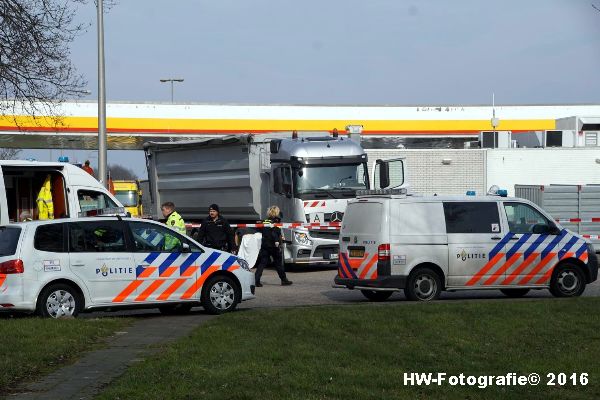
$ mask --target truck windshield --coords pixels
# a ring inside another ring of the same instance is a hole
[[[333,197],[354,197],[356,190],[368,188],[368,180],[366,164],[360,164],[338,165],[308,165],[294,170],[294,187],[297,195],[301,198],[303,194],[310,194],[321,193]]]
[[[137,206],[137,196],[136,191],[130,190],[121,190],[115,192],[115,197],[122,203],[124,207],[133,207]]]

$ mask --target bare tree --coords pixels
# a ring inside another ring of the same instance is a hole
[[[0,148],[0,160],[16,160],[21,151],[20,149],[12,148]]]
[[[82,76],[78,75],[69,57],[69,46],[78,33],[82,32],[86,26],[74,23],[76,3],[84,3],[84,0],[0,0],[0,117],[8,113],[29,115],[35,117],[40,115],[51,116],[57,124],[59,120],[57,106],[67,98],[77,97],[81,96],[86,83]]]
[[[109,176],[114,180],[133,180],[137,179],[136,173],[131,169],[121,165],[112,164],[108,166]]]

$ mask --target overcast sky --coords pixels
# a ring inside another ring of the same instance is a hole
[[[105,14],[106,86],[108,100],[170,102],[170,85],[158,81],[162,78],[184,78],[175,87],[175,102],[277,104],[466,104],[490,104],[493,91],[498,104],[600,103],[600,14],[590,4],[600,4],[600,0],[324,0],[176,0],[116,0],[117,4]],[[91,2],[79,9],[79,19],[94,24],[73,43],[71,56],[75,65],[89,82],[90,99],[97,97],[97,78],[95,8]],[[123,152],[110,152],[109,163],[125,159]]]

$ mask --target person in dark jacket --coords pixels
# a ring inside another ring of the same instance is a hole
[[[230,252],[236,252],[236,247],[233,232],[227,220],[220,215],[219,207],[216,203],[209,206],[209,215],[201,224],[198,234],[198,240],[202,245],[219,250]]]
[[[287,278],[282,261],[281,246],[283,242],[282,234],[279,227],[266,227],[262,229],[262,236],[261,247],[258,258],[255,275],[255,282],[256,287],[262,287],[261,279],[264,268],[269,262],[272,257],[273,263],[281,280],[281,285],[289,285],[293,284]],[[276,223],[280,222],[280,209],[276,206],[271,206],[267,212],[267,219],[263,222],[266,224]]]

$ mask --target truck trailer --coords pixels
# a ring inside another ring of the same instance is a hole
[[[252,224],[264,220],[268,206],[276,205],[282,210],[282,222],[327,224],[341,222],[348,200],[356,197],[357,190],[372,189],[367,163],[367,155],[359,141],[347,137],[329,136],[300,137],[294,132],[291,137],[259,138],[249,134],[235,135],[199,140],[175,142],[149,142],[144,145],[147,163],[152,218],[160,218],[160,204],[170,200],[187,223],[198,223],[207,216],[209,204],[217,203],[223,216],[233,224]],[[283,251],[285,264],[337,264],[339,230],[326,227],[282,228],[285,240]],[[372,173],[384,177],[389,187],[406,187],[403,159],[383,161],[378,160]],[[196,227],[189,232],[192,237],[198,232]]]

